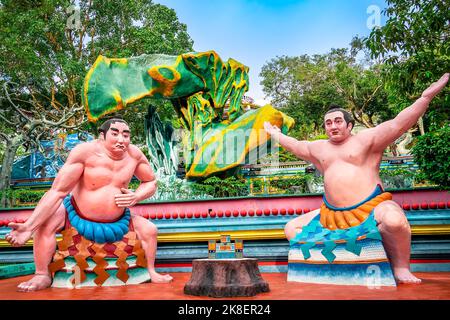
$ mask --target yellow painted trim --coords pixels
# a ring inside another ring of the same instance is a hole
[[[87,113],[88,119],[91,122],[96,122],[98,119],[92,116],[92,115],[89,110],[89,106],[87,94],[89,85],[89,81],[98,64],[105,61],[107,58],[101,55],[99,55],[93,65],[89,70],[84,80],[84,93],[83,91],[84,97],[84,101],[85,105],[84,105],[86,113]]]
[[[283,239],[285,239],[285,237],[283,229],[274,229],[270,230],[248,230],[226,231],[180,233],[158,234],[158,242],[201,242],[211,240],[220,240],[220,236],[225,234],[230,235],[232,239],[251,240]],[[413,235],[450,235],[450,225],[415,225],[410,227]],[[5,247],[11,247],[5,240],[0,240],[0,248]],[[29,240],[24,246],[33,246],[33,240]],[[59,235],[57,238],[58,241],[63,238]]]
[[[250,230],[228,231],[204,232],[184,233],[180,233],[162,234],[158,235],[158,241],[165,242],[192,242],[214,240],[220,240],[220,235],[230,235],[233,240],[237,239],[246,240],[253,240],[276,239],[285,239],[284,231],[281,229],[275,229],[273,230]]]
[[[274,229],[272,230],[247,230],[231,231],[209,232],[180,233],[162,234],[158,235],[158,241],[163,242],[188,242],[205,241],[214,239],[219,240],[221,234],[229,234],[234,239],[236,238],[244,240],[253,240],[276,239],[285,239],[284,229]],[[428,225],[418,226],[416,225],[411,227],[412,235],[450,235],[450,225]]]
[[[333,261],[331,264],[365,264],[376,263],[388,262],[388,260],[386,259],[373,259],[375,260],[370,260],[350,261]],[[299,260],[289,260],[289,263],[307,264],[328,265],[330,264],[328,261],[327,260],[323,261],[319,261]]]
[[[411,228],[412,235],[450,235],[450,225],[412,225]]]
[[[126,58],[108,58],[109,62],[115,62],[119,64],[122,64],[127,65],[128,63],[128,59]]]

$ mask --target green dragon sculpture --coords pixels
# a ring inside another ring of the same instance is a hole
[[[248,67],[230,58],[225,64],[214,50],[197,53],[188,53],[177,56],[159,55],[142,55],[138,57],[115,59],[99,56],[87,74],[84,82],[83,101],[89,120],[94,122],[103,116],[126,107],[134,102],[147,97],[170,99],[179,117],[182,127],[190,131],[184,142],[186,170],[186,178],[191,179],[202,178],[230,170],[249,160],[249,154],[260,148],[259,156],[263,155],[270,142],[269,136],[264,132],[263,123],[267,121],[279,126],[285,134],[294,123],[293,119],[269,105],[256,109],[244,112],[241,102],[243,95],[248,89]],[[228,106],[228,118],[224,117],[224,110]]]

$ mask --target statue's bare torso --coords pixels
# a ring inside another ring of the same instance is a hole
[[[328,201],[333,205],[339,207],[344,207],[353,205],[367,198],[374,191],[376,184],[382,184],[378,173],[382,155],[380,152],[371,152],[371,145],[370,132],[362,132],[357,135],[350,136],[344,143],[336,145],[327,140],[321,140],[310,143],[311,160],[316,167],[324,176],[325,195]]]
[[[104,152],[100,143],[96,140],[92,142],[86,143],[79,149],[74,151],[84,155],[84,169],[79,181],[72,191],[72,194],[83,216],[90,219],[103,222],[117,220],[122,214],[124,209],[117,206],[114,198],[116,194],[121,194],[121,188],[127,188],[132,178],[140,159],[141,151],[132,145],[129,146],[128,150],[123,159],[117,160],[112,159]]]

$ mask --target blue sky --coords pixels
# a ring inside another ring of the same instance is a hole
[[[332,48],[348,47],[351,40],[355,35],[364,36],[371,32],[366,23],[373,21],[374,11],[367,12],[370,6],[377,6],[381,11],[386,7],[385,0],[225,0],[154,0],[154,2],[163,4],[175,10],[179,20],[187,25],[187,30],[194,42],[194,51],[215,50],[224,61],[231,57],[250,67],[250,88],[247,94],[257,100],[262,100],[265,96],[261,88],[259,74],[265,62],[282,55],[293,56],[304,54],[320,54],[328,52]],[[381,17],[381,26],[386,21]]]

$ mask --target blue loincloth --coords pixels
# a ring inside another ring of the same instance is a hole
[[[77,211],[71,201],[71,195],[67,195],[63,202],[68,214],[68,216],[70,223],[78,232],[82,236],[91,241],[98,243],[112,243],[120,240],[129,232],[130,214],[129,208],[126,208],[122,217],[117,221],[108,223],[104,222],[96,222],[83,219]]]

